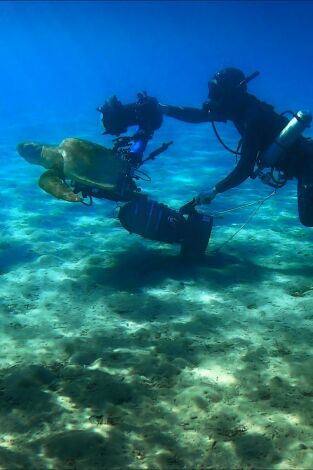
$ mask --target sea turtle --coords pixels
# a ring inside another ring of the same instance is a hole
[[[83,198],[74,192],[72,188],[66,183],[66,179],[85,186],[101,189],[103,196],[109,199],[118,200],[116,196],[118,185],[121,180],[126,174],[129,168],[129,163],[117,157],[112,150],[100,145],[84,140],[73,138],[66,138],[58,145],[48,145],[40,143],[28,142],[21,143],[17,145],[17,150],[20,155],[30,163],[40,165],[48,170],[41,175],[38,184],[43,190],[57,198],[72,202],[82,202]]]

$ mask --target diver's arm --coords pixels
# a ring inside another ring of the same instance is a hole
[[[160,104],[159,105],[163,113],[168,116],[185,122],[194,123],[212,122],[213,121],[222,122],[226,122],[226,119],[215,113],[211,111],[206,106],[205,102],[202,108],[184,107]]]
[[[244,138],[242,146],[241,157],[234,170],[225,178],[219,182],[215,185],[215,189],[216,193],[221,193],[240,185],[242,183],[252,174],[258,153],[256,143],[255,137],[252,133],[248,138]]]

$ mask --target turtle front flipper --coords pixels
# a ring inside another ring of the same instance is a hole
[[[45,172],[41,176],[38,183],[41,188],[48,193],[52,195],[58,199],[60,199],[71,202],[82,202],[83,200],[79,195],[74,193],[70,187],[63,181],[58,172],[52,169]]]

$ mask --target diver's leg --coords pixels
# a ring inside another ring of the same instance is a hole
[[[297,190],[298,194],[298,210],[300,222],[307,227],[313,227],[313,181],[309,182],[305,180],[308,178],[302,178],[302,177],[298,179],[298,186]]]
[[[303,153],[304,160],[302,168],[298,177],[298,184],[297,188],[298,198],[298,210],[300,222],[307,227],[313,227],[313,142],[307,142],[305,147]]]

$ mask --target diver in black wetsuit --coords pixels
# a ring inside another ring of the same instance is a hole
[[[277,138],[290,122],[285,115],[276,113],[272,106],[260,100],[247,92],[247,83],[258,75],[258,71],[247,78],[238,68],[226,68],[216,73],[213,78],[208,84],[209,88],[208,100],[203,105],[201,109],[166,105],[159,104],[164,114],[186,122],[195,123],[232,121],[242,137],[241,144],[240,158],[234,170],[225,178],[217,183],[210,191],[201,193],[195,200],[195,204],[201,204],[210,203],[217,195],[241,184],[249,177],[254,178],[258,176],[272,186],[281,187],[286,181],[295,177],[298,181],[298,210],[301,223],[306,226],[313,227],[313,140],[306,138],[299,134],[294,140],[286,138],[282,141],[289,143],[282,150],[282,146]],[[276,140],[276,151],[280,146],[280,158],[266,158],[266,152]],[[301,117],[298,112],[295,121],[297,125],[300,121]],[[264,173],[264,168],[271,168],[271,172]],[[279,171],[278,180],[274,176],[275,171]],[[309,121],[302,129],[309,127],[311,115]]]

